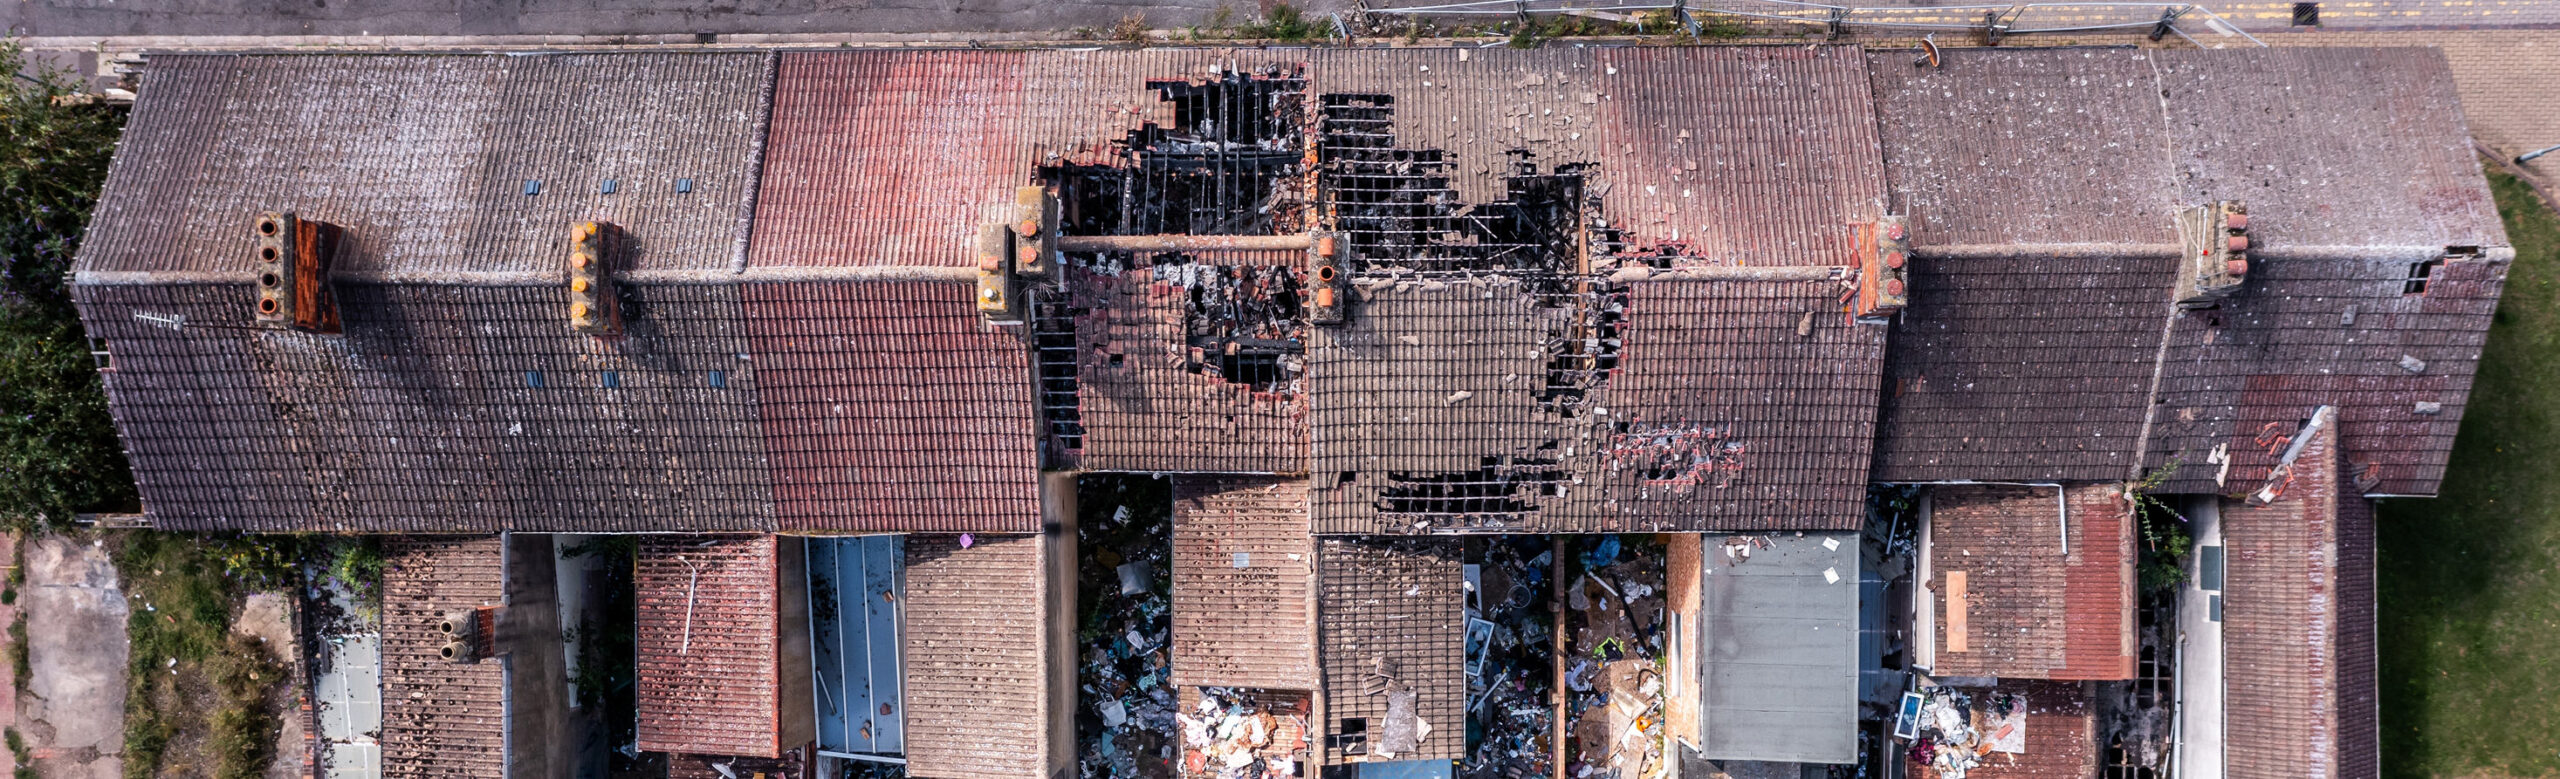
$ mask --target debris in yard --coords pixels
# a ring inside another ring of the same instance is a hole
[[[1160,779],[1174,775],[1177,700],[1170,679],[1170,495],[1165,481],[1146,477],[1099,477],[1085,480],[1082,499],[1092,508],[1079,522],[1082,620],[1079,635],[1083,648],[1079,676],[1083,705],[1078,713],[1079,775],[1087,779],[1138,777]]]
[[[1569,574],[1566,591],[1568,651],[1566,682],[1569,692],[1567,774],[1585,779],[1656,779],[1668,775],[1663,644],[1665,555],[1663,547],[1645,536],[1609,536],[1590,541],[1581,555],[1582,572]]]
[[[1552,776],[1555,673],[1550,573],[1554,557],[1547,538],[1534,536],[1488,538],[1472,579],[1468,605],[1469,718],[1475,744],[1458,766],[1458,776],[1469,779]]]
[[[1205,779],[1281,779],[1301,776],[1303,753],[1309,743],[1308,702],[1304,699],[1268,698],[1257,690],[1202,687],[1199,702],[1192,710],[1175,715],[1184,741],[1183,777]]]

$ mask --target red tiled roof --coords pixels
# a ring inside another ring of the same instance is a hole
[[[2131,510],[2116,484],[2086,484],[2066,487],[2067,523],[2053,488],[1976,485],[1938,485],[1929,491],[1929,578],[1936,625],[1935,675],[2070,680],[2130,679],[2133,672],[2134,553]],[[1965,573],[1966,651],[1954,651],[1952,573]],[[2063,526],[2069,527],[2066,554]]]
[[[438,650],[448,641],[437,626],[447,611],[503,604],[504,596],[503,554],[498,536],[448,537],[409,535],[384,540],[382,659],[382,725],[379,737],[383,777],[477,779],[505,774],[507,713],[504,666],[499,658],[485,658],[476,663],[458,664],[442,660]]]
[[[769,452],[778,527],[783,530],[863,531],[868,530],[1026,532],[1039,528],[1037,437],[1029,349],[1015,334],[986,327],[975,312],[970,285],[933,282],[838,282],[747,285],[744,329],[757,357],[765,449]]]
[[[784,585],[806,586],[780,581],[779,537],[768,535],[703,536],[651,535],[642,537],[633,583],[636,597],[638,745],[643,751],[772,757],[782,752],[779,656],[782,626],[778,593]]]
[[[2282,496],[2262,507],[2226,499],[2221,519],[2228,564],[2225,591],[2225,738],[2228,767],[2233,775],[2373,776],[2379,769],[2374,633],[2374,530],[2371,503],[2341,488],[2341,464],[2334,427],[2323,427],[2297,457]]]
[[[1172,594],[1173,681],[1183,687],[1210,686],[1305,690],[1313,688],[1316,674],[1312,593],[1314,544],[1309,534],[1305,478],[1185,476],[1174,479]]]
[[[1328,734],[1344,733],[1344,719],[1365,718],[1369,748],[1376,749],[1385,730],[1390,695],[1366,693],[1372,674],[1382,671],[1416,692],[1415,715],[1436,729],[1416,751],[1397,760],[1455,760],[1464,750],[1463,726],[1468,695],[1464,669],[1464,582],[1462,545],[1455,539],[1326,538],[1319,543],[1319,637]],[[1346,755],[1339,745],[1327,745],[1327,762],[1341,763]]]
[[[2089,779],[2097,776],[2102,749],[2096,727],[2096,708],[2079,683],[2033,680],[2004,680],[1985,694],[1975,696],[1976,708],[1987,716],[1989,695],[2023,695],[2025,706],[2023,753],[1993,752],[1983,757],[1980,765],[1967,772],[1967,776],[1994,779]],[[1933,778],[1941,775],[1929,768],[1920,773]]]

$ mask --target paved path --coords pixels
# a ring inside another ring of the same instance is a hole
[[[34,753],[38,775],[44,779],[120,779],[129,647],[127,641],[128,606],[106,550],[86,540],[49,535],[25,545],[26,581],[18,602],[27,612],[31,676],[26,693],[18,702],[18,727]]]

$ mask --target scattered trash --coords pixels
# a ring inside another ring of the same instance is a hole
[[[1170,497],[1168,484],[1160,479],[1132,476],[1088,478],[1080,497],[1094,507],[1114,506],[1107,518],[1088,513],[1079,524],[1081,612],[1079,636],[1082,651],[1079,680],[1084,713],[1078,717],[1078,775],[1084,779],[1171,779],[1178,751],[1176,717],[1179,706],[1170,678]]]
[[[1282,779],[1298,776],[1309,742],[1308,702],[1302,697],[1273,697],[1261,691],[1213,687],[1200,689],[1200,700],[1191,710],[1175,715],[1185,745],[1181,775],[1203,779]]]
[[[1661,779],[1672,770],[1666,724],[1664,635],[1667,605],[1661,596],[1666,564],[1664,547],[1645,536],[1609,536],[1586,541],[1583,572],[1571,575],[1566,594],[1567,678],[1567,776],[1624,779]]]
[[[1475,747],[1462,757],[1456,774],[1464,779],[1506,779],[1552,775],[1556,672],[1550,571],[1554,560],[1549,539],[1541,537],[1486,538],[1471,580],[1475,589],[1468,608],[1467,669],[1469,679],[1468,726]]]

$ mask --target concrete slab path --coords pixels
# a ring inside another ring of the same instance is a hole
[[[129,608],[107,550],[90,539],[46,535],[24,545],[26,579],[18,604],[26,611],[31,676],[25,693],[17,702],[17,727],[33,752],[38,776],[44,779],[120,779],[129,651],[127,632]]]

